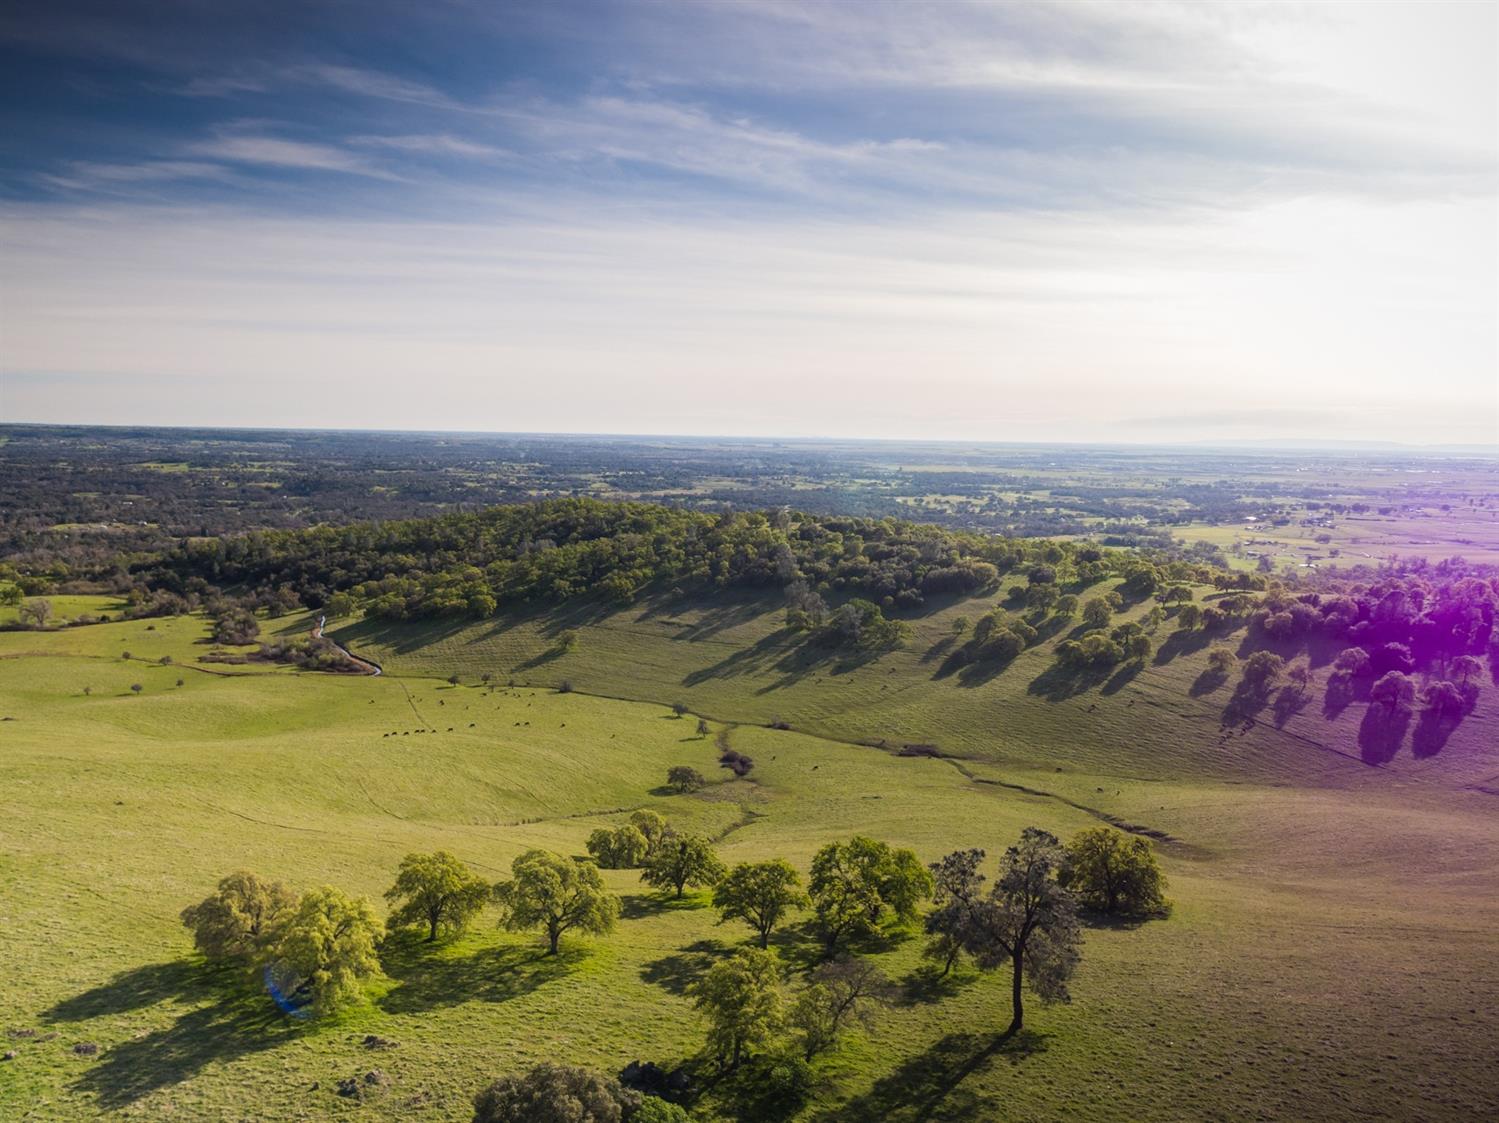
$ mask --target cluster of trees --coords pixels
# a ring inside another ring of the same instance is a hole
[[[1294,593],[1282,588],[1272,588],[1261,598],[1251,617],[1251,625],[1272,642],[1299,639],[1318,634],[1365,650],[1376,673],[1435,665],[1441,667],[1460,655],[1476,655],[1495,645],[1495,621],[1499,606],[1499,578],[1479,576],[1457,567],[1453,576],[1396,572],[1370,584],[1354,584],[1321,592]]]
[[[284,1000],[293,1007],[309,1006],[317,1013],[328,1012],[358,997],[365,980],[381,974],[377,950],[384,931],[368,898],[355,898],[330,885],[299,895],[279,882],[268,882],[245,870],[222,878],[214,894],[181,912],[182,923],[192,932],[196,947],[209,960],[272,971]]]
[[[1024,620],[1010,615],[1001,608],[996,608],[978,619],[969,630],[966,621],[960,621],[955,630],[958,635],[968,634],[968,640],[957,648],[949,658],[954,664],[961,665],[983,661],[1009,662],[1040,638],[1037,630]],[[1075,602],[1077,597],[1069,597],[1070,601]]]
[[[1079,961],[1081,910],[1142,916],[1165,914],[1164,881],[1148,842],[1103,827],[1080,832],[1067,847],[1046,831],[1029,827],[1001,857],[994,882],[986,886],[982,850],[959,850],[926,867],[912,851],[860,836],[827,844],[815,854],[805,890],[799,872],[780,858],[725,867],[704,838],[676,833],[662,817],[647,810],[615,830],[598,830],[588,839],[589,852],[612,863],[644,863],[643,880],[679,897],[687,886],[710,886],[722,920],[746,923],[755,939],[712,964],[690,987],[691,1000],[705,1018],[707,1049],[726,1073],[753,1059],[756,1091],[786,1105],[806,1095],[812,1081],[808,1062],[835,1045],[849,1027],[870,1022],[897,990],[876,964],[851,954],[850,943],[887,925],[908,927],[921,918],[922,901],[935,899],[924,920],[928,956],[942,962],[944,975],[964,956],[981,970],[1009,969],[1012,995],[1011,1033],[1023,1025],[1023,983],[1045,1002],[1068,1000],[1067,985]],[[181,913],[199,951],[209,959],[261,968],[284,1007],[326,1012],[356,999],[367,980],[380,974],[379,945],[387,932],[414,928],[429,942],[465,930],[488,903],[498,904],[503,928],[542,931],[552,955],[567,932],[608,933],[618,922],[620,901],[604,887],[597,862],[533,849],[514,859],[508,879],[492,886],[448,852],[406,855],[385,897],[392,909],[382,925],[371,902],[327,886],[302,895],[243,870],[222,879],[213,895]],[[493,1081],[474,1098],[476,1123],[615,1121],[619,1123],[684,1123],[683,1109],[590,1070],[549,1064]],[[797,909],[808,909],[825,956],[798,983],[771,949],[771,936]]]
[[[1147,841],[1104,828],[1081,832],[1065,850],[1047,833],[1029,829],[1001,862],[1001,876],[987,896],[980,893],[982,850],[959,851],[925,867],[912,851],[862,836],[828,843],[814,855],[806,889],[798,872],[782,858],[724,866],[705,837],[675,832],[661,815],[642,810],[617,830],[595,830],[587,845],[594,857],[628,858],[642,866],[642,881],[679,899],[688,887],[709,887],[721,920],[745,923],[759,946],[737,957],[733,987],[747,987],[744,972],[763,983],[771,935],[798,909],[808,908],[826,960],[836,964],[854,941],[887,925],[908,926],[919,918],[921,903],[936,894],[936,908],[926,919],[932,954],[944,961],[944,973],[966,952],[981,966],[995,966],[998,946],[1044,996],[1048,980],[1065,979],[1066,911],[1081,905],[1109,913],[1152,916],[1164,912],[1163,879]],[[244,870],[225,877],[210,897],[184,910],[181,918],[204,957],[262,968],[272,966],[287,1001],[327,1011],[356,996],[364,979],[380,974],[377,949],[385,932],[415,927],[429,941],[465,930],[489,902],[499,905],[502,926],[513,931],[542,930],[551,955],[569,930],[605,935],[616,927],[620,900],[604,886],[598,862],[532,849],[513,860],[510,878],[492,886],[450,853],[408,854],[385,897],[392,910],[382,926],[370,902],[327,886],[303,895]],[[811,1042],[827,1043],[858,1003],[830,999],[851,984],[846,966],[813,981],[823,987],[801,1004],[796,1020]],[[704,1010],[728,1007],[722,996],[732,991],[727,967],[697,992]],[[755,1034],[743,1034],[726,1020],[716,1039],[736,1061]],[[1017,885],[1037,897],[1024,908],[1038,910],[1018,927],[1009,912]],[[859,992],[866,997],[880,992],[873,977],[859,971]],[[1033,931],[1050,943],[1031,945]],[[1024,886],[1013,878],[1024,864]],[[809,1056],[825,1044],[806,1044]],[[762,994],[759,982],[743,993]]]
[[[887,643],[880,621],[859,600],[884,610],[918,608],[929,594],[972,594],[993,586],[1002,574],[1031,564],[1053,566],[1068,580],[1094,581],[1117,569],[1129,578],[1154,570],[1133,554],[1064,542],[1029,541],[972,535],[891,519],[820,517],[778,510],[762,513],[712,513],[645,504],[561,499],[428,519],[182,540],[174,549],[138,568],[139,578],[152,588],[187,596],[232,587],[253,591],[290,590],[306,604],[340,615],[357,609],[386,618],[490,615],[506,604],[563,600],[590,593],[627,601],[646,588],[789,586],[797,590],[789,610],[794,621],[862,642]],[[852,612],[829,612],[823,596],[856,598]]]

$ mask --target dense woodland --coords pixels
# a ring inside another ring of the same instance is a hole
[[[45,589],[127,591],[133,566],[183,539],[430,517],[512,503],[575,497],[654,503],[717,514],[785,507],[817,515],[909,519],[960,531],[1016,537],[1075,536],[1102,546],[1145,547],[1196,562],[1220,561],[1218,548],[1201,542],[1186,547],[1172,537],[1172,528],[1190,523],[1235,524],[1252,515],[1268,526],[1356,511],[1435,503],[1485,510],[1494,502],[1481,462],[1454,487],[1448,461],[1406,457],[1390,461],[1227,452],[826,442],[521,436],[507,435],[0,426],[0,559]],[[1328,477],[1337,476],[1339,495],[1329,495]]]
[[[137,570],[153,590],[188,596],[229,589],[253,595],[286,589],[311,608],[329,607],[337,616],[356,608],[382,618],[403,619],[443,616],[489,617],[502,607],[594,596],[626,603],[647,590],[782,589],[806,601],[810,616],[822,596],[863,598],[886,610],[917,610],[932,596],[970,594],[996,586],[1001,575],[1026,566],[1036,580],[1090,583],[1110,574],[1130,575],[1152,564],[1139,554],[1081,544],[972,535],[909,522],[795,514],[788,511],[713,514],[654,505],[574,499],[493,508],[479,513],[428,519],[186,541]],[[1208,575],[1177,561],[1181,579]]]

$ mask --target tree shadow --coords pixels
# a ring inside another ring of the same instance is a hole
[[[511,669],[515,671],[522,671],[534,669],[544,666],[562,657],[567,652],[559,646],[552,646],[533,656],[521,662],[515,664]]]
[[[92,1095],[103,1110],[121,1109],[160,1089],[182,1083],[210,1064],[223,1064],[252,1053],[274,1048],[299,1035],[302,1025],[280,1012],[263,994],[241,997],[194,1010],[178,1018],[171,1026],[113,1046],[104,1053],[99,1063],[87,1070],[76,1082],[76,1089]]]
[[[915,969],[900,981],[900,991],[895,1003],[902,1006],[929,1005],[948,1000],[977,980],[979,976],[972,972],[963,972],[957,964],[946,976],[934,965],[926,964]]]
[[[961,1086],[968,1077],[987,1070],[998,1056],[1017,1066],[1030,1056],[1046,1049],[1047,1035],[1024,1029],[1017,1033],[992,1036],[969,1033],[951,1033],[896,1067],[891,1073],[877,1081],[867,1093],[814,1117],[821,1123],[849,1120],[879,1120],[883,1123],[921,1123],[928,1120],[988,1119],[1004,1117],[1001,1098],[991,1093],[983,1093]]]
[[[1341,715],[1358,697],[1358,681],[1345,672],[1339,671],[1329,676],[1324,693],[1322,711],[1324,718],[1332,720]]]
[[[992,657],[974,660],[963,665],[957,671],[957,679],[960,686],[971,688],[980,686],[992,680],[1008,668],[1015,660]]]
[[[1202,697],[1219,689],[1226,683],[1228,677],[1226,673],[1209,668],[1198,675],[1189,688],[1189,695],[1194,698]]]
[[[713,679],[733,677],[742,674],[755,672],[783,654],[798,633],[789,628],[782,628],[763,637],[751,645],[737,649],[716,663],[689,673],[683,678],[683,684],[690,687]]]
[[[1276,728],[1283,728],[1290,718],[1303,711],[1311,701],[1311,693],[1293,685],[1288,685],[1281,688],[1275,696],[1272,706],[1272,717]]]
[[[1102,695],[1112,695],[1120,691],[1137,677],[1144,665],[1142,660],[1133,660],[1119,667],[1108,679],[1099,690]]]
[[[1087,667],[1079,668],[1067,667],[1060,663],[1054,663],[1029,683],[1026,693],[1042,697],[1051,702],[1059,702],[1081,694],[1105,682],[1113,671],[1112,667]]]
[[[588,948],[564,943],[556,956],[547,955],[543,947],[502,944],[470,951],[457,947],[427,944],[412,936],[387,940],[382,949],[382,964],[387,974],[399,983],[378,1000],[377,1005],[388,1013],[421,1013],[473,1000],[497,1004],[531,992],[544,984],[567,975],[589,956]]]
[[[702,894],[690,892],[682,898],[676,898],[668,892],[664,895],[660,893],[646,893],[626,894],[621,897],[621,918],[631,920],[644,919],[670,912],[687,911],[695,911],[703,907]]]
[[[41,1015],[46,1022],[72,1022],[138,1010],[168,999],[205,1000],[216,996],[224,982],[244,982],[237,972],[207,967],[195,961],[184,959],[147,965],[119,973],[107,983],[60,1002]]]
[[[241,972],[231,968],[212,968],[188,959],[144,966],[119,974],[108,983],[56,1004],[42,1016],[49,1022],[78,1022],[141,1010],[168,1000],[179,1003],[206,1002],[176,1019],[172,1025],[112,1046],[74,1082],[76,1090],[94,1097],[101,1110],[125,1108],[156,1091],[189,1079],[206,1066],[228,1062],[244,1055],[272,1048],[298,1035],[302,1024],[286,1016]]]
[[[1179,630],[1172,633],[1159,645],[1153,658],[1154,665],[1160,666],[1168,664],[1179,656],[1195,653],[1206,647],[1212,642],[1213,636],[1206,630],[1197,629],[1190,631]]]
[[[1434,756],[1442,750],[1451,735],[1462,722],[1462,716],[1443,716],[1434,710],[1425,710],[1418,721],[1412,735],[1412,747],[1413,755],[1420,760]]]
[[[697,941],[676,953],[648,962],[641,967],[640,976],[648,984],[659,986],[674,995],[685,995],[692,984],[713,964],[731,953],[732,947],[716,939],[707,939]]]
[[[1403,740],[1411,718],[1411,710],[1399,706],[1393,711],[1382,705],[1370,705],[1366,710],[1358,731],[1358,741],[1363,762],[1370,765],[1384,765],[1394,758]]]
[[[1241,681],[1221,714],[1221,724],[1225,726],[1234,725],[1251,721],[1259,715],[1270,701],[1268,688],[1253,686],[1246,682]]]
[[[942,638],[928,648],[919,659],[919,663],[928,664],[940,658],[945,658],[958,639],[958,635],[952,634]]]
[[[399,654],[409,654],[455,634],[477,622],[472,620],[448,618],[425,619],[415,624],[389,621],[366,617],[360,621],[344,625],[329,632],[328,636],[347,648],[357,656],[361,647],[373,644]],[[497,625],[490,634],[503,631],[504,625]]]
[[[781,672],[779,679],[755,690],[756,695],[766,695],[795,684],[815,672],[822,672],[831,676],[850,673],[876,661],[888,653],[888,649],[828,647],[809,639],[784,654],[774,664],[774,669]]]

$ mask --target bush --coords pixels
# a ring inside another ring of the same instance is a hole
[[[788,1052],[771,1054],[758,1058],[742,1071],[735,1088],[741,1119],[752,1121],[784,1120],[795,1116],[808,1100],[813,1082],[813,1069],[800,1055]]]
[[[644,1096],[640,1104],[629,1117],[630,1123],[689,1123],[689,1117],[682,1107],[655,1096]]]
[[[742,778],[750,772],[753,766],[753,758],[732,749],[725,749],[720,758],[720,765],[731,770],[736,777]]]
[[[641,1102],[638,1095],[623,1088],[613,1079],[587,1068],[543,1062],[522,1076],[502,1077],[480,1092],[474,1099],[474,1123],[622,1123]]]
[[[1231,649],[1225,646],[1216,646],[1209,651],[1207,657],[1209,668],[1215,673],[1225,675],[1229,674],[1238,664],[1237,656]]]
[[[260,631],[258,622],[252,612],[240,606],[231,606],[223,610],[216,615],[214,623],[213,640],[218,644],[234,646],[242,646],[255,643],[259,639]]]
[[[1150,844],[1146,839],[1106,827],[1097,827],[1079,832],[1067,846],[1069,863],[1060,879],[1065,886],[1073,890],[1087,907],[1102,913],[1132,916],[1162,915],[1168,907],[1163,895],[1166,882]]]
[[[672,766],[668,771],[667,786],[670,790],[679,794],[685,794],[699,790],[707,784],[706,779],[692,767],[683,765]]]

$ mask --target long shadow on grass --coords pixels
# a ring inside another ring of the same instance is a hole
[[[879,1120],[885,1123],[921,1123],[928,1120],[988,1119],[1002,1117],[1002,1099],[991,1094],[983,1094],[961,1086],[967,1078],[988,1069],[997,1057],[1004,1057],[1017,1066],[1032,1054],[1046,1050],[1046,1035],[1025,1029],[1014,1035],[1004,1034],[997,1036],[963,1033],[947,1035],[923,1052],[906,1060],[865,1094],[816,1117],[819,1123],[832,1123],[839,1120]]]
[[[966,987],[977,981],[979,976],[975,973],[963,971],[958,967],[944,975],[936,966],[928,964],[917,968],[900,980],[900,990],[896,999],[897,1004],[903,1006],[930,1005],[950,999]]]
[[[1211,693],[1222,687],[1227,681],[1227,676],[1224,672],[1208,669],[1198,675],[1189,688],[1189,695],[1194,698],[1201,697]]]
[[[782,655],[788,644],[794,642],[795,632],[790,629],[782,628],[763,637],[750,646],[738,649],[716,663],[689,673],[682,679],[685,686],[694,686],[713,679],[730,677],[759,670],[774,659]]]
[[[1461,723],[1463,716],[1441,715],[1431,709],[1423,712],[1412,735],[1412,752],[1417,759],[1424,759],[1435,755],[1440,752],[1452,734]]]
[[[659,986],[675,995],[684,995],[688,989],[706,970],[733,950],[731,946],[713,938],[698,941],[676,953],[645,963],[640,970],[641,978],[647,983]]]
[[[1027,692],[1053,702],[1058,702],[1073,697],[1105,682],[1113,671],[1111,667],[1070,668],[1060,663],[1055,663],[1033,679],[1027,688]]]
[[[628,920],[643,919],[671,912],[694,911],[706,907],[708,900],[706,892],[690,892],[681,898],[659,893],[624,894],[621,899],[621,918]]]
[[[1157,649],[1153,661],[1155,665],[1159,666],[1168,664],[1179,656],[1194,653],[1203,649],[1212,641],[1213,637],[1211,633],[1202,630],[1184,631],[1179,630],[1174,632],[1163,641]]]
[[[1311,702],[1311,695],[1306,691],[1294,685],[1288,685],[1278,690],[1272,705],[1273,720],[1276,728],[1283,728],[1290,718],[1303,711]]]
[[[75,1082],[75,1089],[96,1098],[100,1109],[111,1110],[126,1107],[158,1090],[187,1080],[207,1065],[231,1061],[242,1056],[275,1047],[300,1032],[300,1026],[276,1009],[265,994],[247,983],[246,976],[231,970],[218,970],[185,960],[145,966],[122,973],[106,984],[59,1003],[45,1014],[45,1020],[78,1022],[142,1009],[170,999],[179,1002],[208,1001],[183,1015],[170,1026],[108,1048]]]
[[[42,1016],[48,1022],[74,1022],[141,1009],[171,998],[186,999],[207,999],[217,994],[216,983],[230,981],[227,974],[185,959],[147,965],[120,973],[109,982],[58,1003]]]
[[[547,955],[544,948],[533,946],[501,945],[482,948],[466,953],[413,940],[389,941],[381,955],[385,972],[400,983],[377,1001],[380,1008],[391,1013],[419,1013],[472,1000],[497,1003],[519,997],[571,972],[589,954],[585,947],[564,944],[557,955]]]
[[[1398,707],[1392,711],[1388,707],[1373,703],[1367,709],[1359,727],[1358,738],[1362,760],[1369,765],[1383,765],[1393,759],[1402,743],[1411,718],[1411,712],[1406,707]]]

